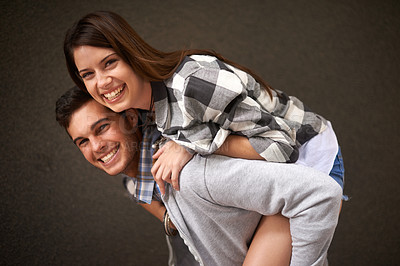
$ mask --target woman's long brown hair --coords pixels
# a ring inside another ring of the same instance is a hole
[[[212,50],[190,49],[171,52],[163,52],[156,49],[146,43],[122,17],[115,13],[107,11],[98,11],[85,16],[76,23],[67,31],[64,42],[64,52],[67,66],[70,76],[79,88],[86,91],[86,88],[79,74],[75,64],[73,53],[75,48],[83,45],[113,49],[117,54],[133,68],[133,71],[145,79],[151,81],[161,81],[170,78],[185,56],[196,54],[214,56],[226,63],[248,73],[260,83],[262,87],[266,89],[270,96],[272,88],[262,79],[251,70],[227,59]]]

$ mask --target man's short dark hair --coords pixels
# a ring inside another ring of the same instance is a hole
[[[76,85],[63,94],[56,102],[56,119],[59,124],[67,130],[69,126],[72,114],[76,111],[81,107],[88,102],[93,99],[90,94],[80,89]]]

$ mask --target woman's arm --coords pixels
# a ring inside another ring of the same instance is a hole
[[[165,98],[155,102],[156,110],[156,120],[159,130],[166,136],[183,146],[203,155],[215,153],[225,141],[226,137],[233,132],[247,137],[253,147],[265,160],[273,162],[295,162],[298,157],[298,148],[295,141],[296,133],[283,119],[274,115],[263,106],[270,105],[267,98],[262,102],[258,101],[258,95],[261,90],[256,82],[244,73],[238,74],[217,60],[213,62],[187,62],[183,68],[187,70],[183,73],[177,72],[173,79],[163,84],[164,88],[158,89],[165,94]],[[191,69],[190,64],[201,65],[201,67]]]
[[[256,160],[264,160],[264,158],[259,155],[255,150],[250,143],[250,142],[247,137],[235,135],[229,135],[226,139],[224,143],[222,145],[215,153],[215,154],[222,155],[230,157],[247,159]]]
[[[173,141],[169,141],[152,157],[157,160],[154,164],[151,171],[155,180],[159,187],[162,194],[165,194],[165,186],[164,182],[170,183],[175,190],[179,190],[179,174],[184,166],[193,156],[183,147]],[[229,135],[219,149],[214,153],[216,154],[230,157],[254,160],[265,160],[255,150],[250,143],[247,137],[235,135]]]
[[[165,83],[157,83],[153,92],[161,97],[155,102],[156,122],[163,135],[171,139],[176,143],[193,151],[205,155],[215,153],[228,156],[249,159],[265,160],[273,162],[295,162],[298,157],[298,149],[293,139],[295,135],[282,119],[274,116],[263,108],[260,104],[248,95],[254,93],[256,85],[254,79],[252,85],[245,84],[241,79],[245,73],[237,74],[227,68],[211,67],[199,67],[195,61],[195,65],[188,76],[180,76],[181,73],[177,72],[176,79],[182,81],[175,84],[172,79]],[[178,177],[181,170],[192,156],[185,149],[181,149],[181,154],[168,152],[170,156],[160,151],[153,157],[158,160],[152,169],[152,173],[163,195],[165,191],[164,181],[172,184],[175,189],[179,189]],[[246,137],[230,136],[231,132],[236,132]],[[185,63],[185,70],[190,69],[189,64],[194,62]],[[180,160],[181,155],[186,159]],[[168,103],[168,99],[174,100]],[[182,87],[177,88],[180,83]],[[160,106],[158,102],[163,102]]]

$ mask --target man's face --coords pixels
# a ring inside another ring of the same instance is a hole
[[[126,118],[110,110],[93,100],[90,100],[75,112],[71,117],[70,125],[67,130],[73,140],[84,156],[90,163],[98,168],[103,170],[110,175],[116,175],[123,172],[128,175],[132,175],[136,171],[137,167],[135,160],[135,156],[140,139],[137,130],[137,118],[136,114],[129,113]]]

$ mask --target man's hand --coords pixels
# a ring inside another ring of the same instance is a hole
[[[186,149],[182,147],[178,144],[173,141],[169,141],[153,155],[153,159],[157,159],[152,168],[151,172],[154,178],[160,189],[161,194],[164,195],[165,193],[165,186],[164,182],[172,184],[173,188],[178,191],[179,189],[179,174],[182,169],[186,164],[193,156]]]

